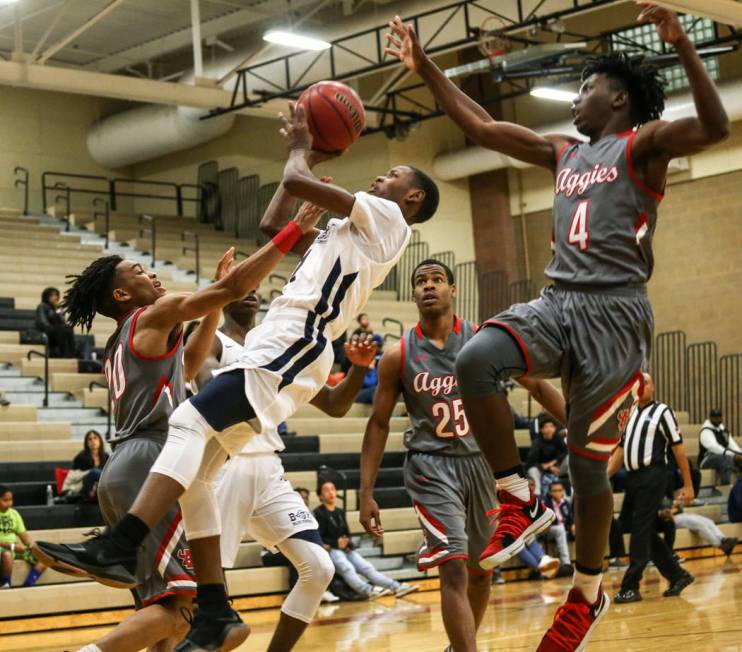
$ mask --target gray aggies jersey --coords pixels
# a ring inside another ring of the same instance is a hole
[[[559,152],[557,160],[552,240],[554,255],[544,274],[553,280],[579,284],[598,285],[644,284],[649,280],[653,270],[652,237],[656,226],[657,210],[662,195],[648,188],[637,176],[631,163],[631,150],[635,132],[607,136],[593,144],[580,142],[568,145]]]
[[[419,325],[404,334],[401,344],[402,359],[401,374],[404,400],[412,426],[404,434],[404,444],[410,450],[451,455],[468,455],[480,451],[471,433],[459,393],[455,372],[455,360],[462,347],[475,334],[475,326],[470,322],[460,320],[458,316],[454,316],[454,328],[443,349],[439,349],[425,337]]]
[[[137,435],[153,435],[161,439],[167,437],[169,416],[185,397],[183,336],[182,329],[176,342],[167,354],[157,357],[144,357],[134,350],[133,337],[137,320],[146,307],[134,310],[121,321],[117,330],[107,342],[104,369],[113,404],[117,441]]]

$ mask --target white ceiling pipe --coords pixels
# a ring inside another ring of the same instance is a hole
[[[478,146],[472,146],[460,150],[436,156],[433,163],[434,174],[440,179],[449,181],[503,168],[526,168],[532,166],[494,151]],[[742,80],[720,85],[719,91],[730,121],[742,120]],[[671,98],[667,103],[663,118],[670,120],[696,115],[691,93]],[[538,134],[563,134],[581,138],[571,121],[571,120],[536,128]]]

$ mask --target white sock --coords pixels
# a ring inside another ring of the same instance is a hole
[[[594,575],[585,574],[575,570],[573,577],[573,587],[578,588],[589,603],[593,604],[597,601],[600,587],[603,577],[602,573]]]
[[[101,652],[100,648],[95,644],[89,644],[77,651],[80,652]]]
[[[526,478],[515,473],[503,478],[499,478],[496,480],[497,490],[504,490],[520,500],[529,503],[531,498],[530,489],[528,481]]]

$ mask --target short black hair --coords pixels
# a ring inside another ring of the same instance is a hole
[[[9,487],[5,485],[1,484],[0,485],[0,497],[4,495],[6,493],[10,492],[12,493]]]
[[[416,223],[422,223],[428,221],[435,213],[438,207],[439,201],[439,191],[437,185],[430,176],[413,166],[407,166],[413,173],[414,181],[414,185],[424,191],[425,197],[422,202],[416,216]]]
[[[51,295],[55,294],[60,295],[60,291],[54,287],[48,287],[43,290],[41,297],[42,303],[48,303]]]
[[[306,488],[301,486],[295,487],[295,492],[302,494],[302,493],[307,495],[308,496],[309,496],[311,492]]]
[[[445,272],[449,285],[453,285],[455,282],[454,273],[446,264],[439,260],[431,258],[423,260],[414,269],[411,276],[411,284],[414,289],[415,285],[415,277],[417,272],[421,267],[429,265],[435,265],[441,267]]]
[[[337,490],[337,487],[333,480],[328,478],[324,478],[324,479],[319,480],[316,491],[317,495],[320,496],[323,488],[325,484],[331,483]]]
[[[549,488],[550,490],[556,485],[564,486],[563,482],[559,480],[555,480],[549,483]]]
[[[587,64],[583,70],[581,76],[582,82],[594,74],[603,74],[610,80],[629,93],[630,117],[633,126],[641,125],[652,120],[659,119],[665,108],[664,78],[656,66],[644,62],[644,56],[632,56],[622,51],[616,51],[596,58]]]
[[[66,291],[61,306],[66,312],[69,324],[73,326],[83,326],[89,331],[96,313],[100,313],[107,317],[116,318],[118,314],[118,307],[112,295],[116,276],[116,268],[124,259],[117,255],[111,255],[95,259],[80,275],[67,275],[69,287]]]
[[[558,425],[556,419],[549,415],[544,416],[539,418],[539,431],[546,423],[551,423],[554,427],[558,429]]]
[[[368,316],[367,313],[359,313],[356,318],[356,321],[360,324],[361,319],[364,317]]]

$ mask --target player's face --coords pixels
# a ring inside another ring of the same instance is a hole
[[[117,276],[116,285],[120,290],[115,290],[114,295],[118,300],[129,301],[135,306],[144,306],[153,304],[157,299],[166,294],[166,290],[159,281],[155,272],[145,270],[142,265],[134,261],[124,260],[117,267]]]
[[[580,87],[577,98],[573,102],[571,111],[574,125],[581,134],[590,136],[601,131],[611,115],[618,100],[618,95],[623,91],[617,91],[612,87],[609,79],[603,74],[596,73],[587,78]]]
[[[414,284],[414,299],[421,314],[438,314],[443,313],[451,309],[455,291],[455,285],[449,284],[445,270],[438,265],[426,265],[415,271]]]
[[[0,511],[6,511],[13,506],[13,495],[11,491],[6,491],[0,498]]]
[[[392,168],[384,174],[377,176],[367,193],[401,204],[408,194],[411,186],[414,175],[411,169],[405,166],[397,166]]]
[[[224,307],[224,312],[241,325],[246,325],[252,322],[260,307],[260,298],[257,289],[253,290],[240,300],[231,303]]]

